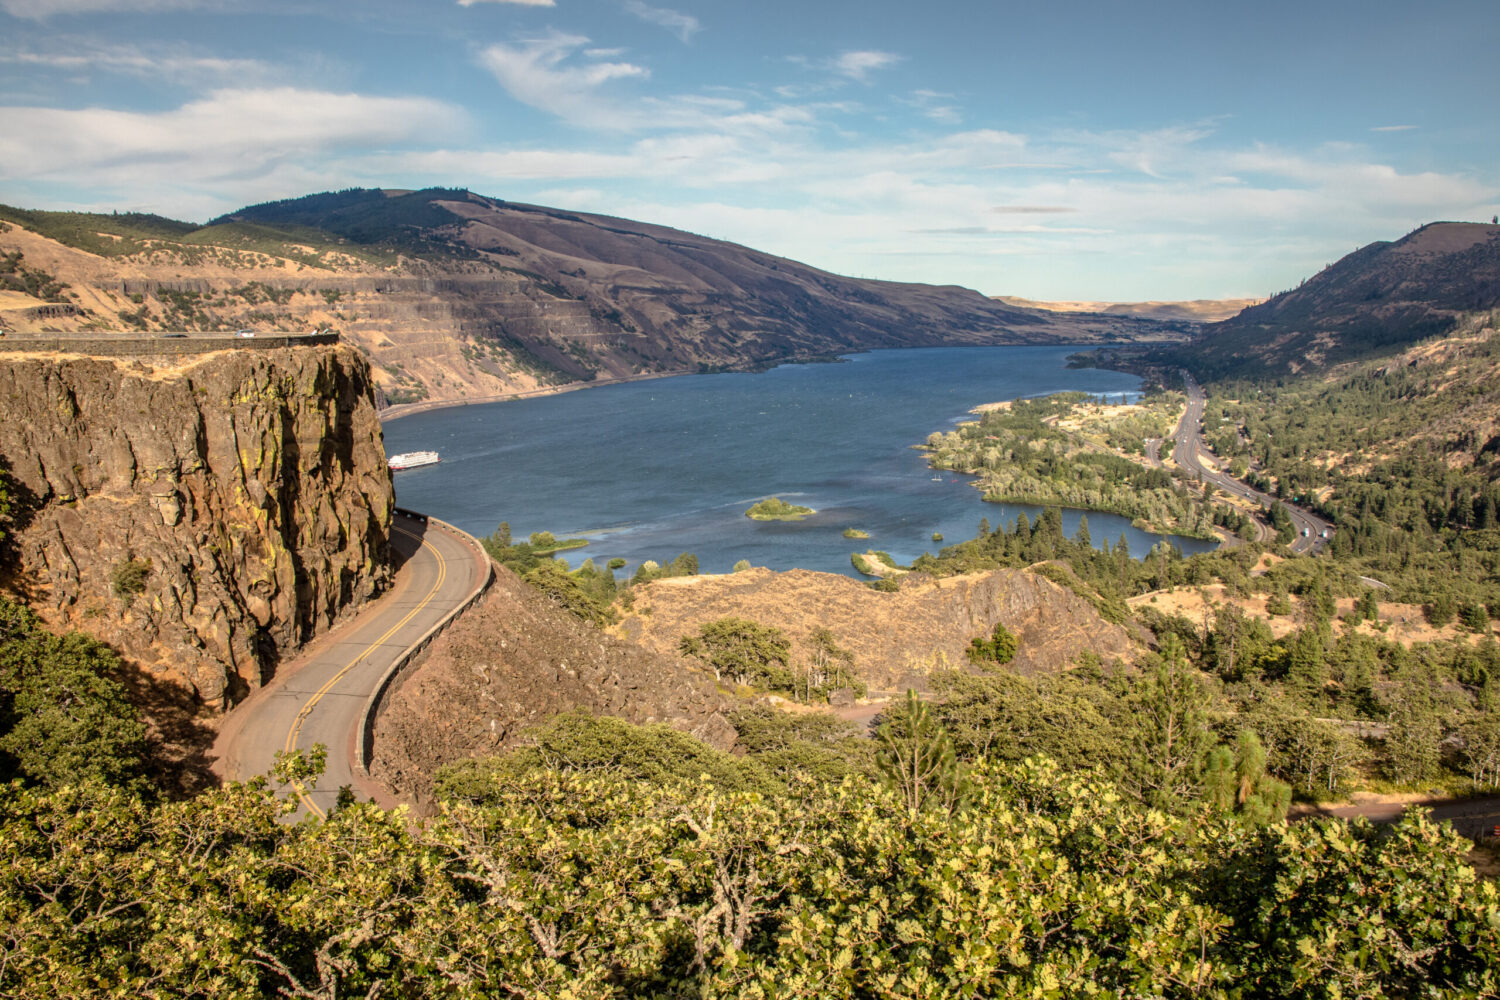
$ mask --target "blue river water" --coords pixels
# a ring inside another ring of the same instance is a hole
[[[1009,525],[1021,511],[1034,520],[1041,508],[985,503],[969,477],[931,471],[913,445],[972,416],[969,409],[982,403],[1074,390],[1137,399],[1140,380],[1127,373],[1066,367],[1065,357],[1077,348],[1009,346],[889,350],[852,355],[840,363],[782,366],[762,373],[695,375],[601,387],[547,397],[435,410],[393,420],[383,428],[388,453],[436,449],[442,464],[395,474],[397,502],[484,536],[508,520],[518,541],[536,530],[591,540],[586,548],[569,553],[573,562],[624,557],[629,572],[646,558],[664,562],[683,552],[695,553],[703,573],[727,573],[738,559],[777,570],[800,568],[856,575],[849,556],[873,547],[903,561],[975,535],[981,518]],[[1111,514],[1089,513],[1087,522],[1094,543],[1125,537],[1132,555],[1141,557],[1160,539]],[[754,501],[774,495],[818,511],[800,522],[756,522],[744,515]],[[1212,542],[1173,539],[1187,553],[1207,550]],[[1081,512],[1063,511],[1064,530],[1075,533]],[[868,531],[869,540],[846,539],[841,532],[850,527]]]

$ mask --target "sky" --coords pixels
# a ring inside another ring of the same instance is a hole
[[[32,208],[149,211],[198,223],[247,204],[348,187],[463,187],[491,197],[647,221],[735,242],[851,276],[965,285],[993,295],[1118,301],[1269,296],[1358,247],[1439,220],[1488,221],[1500,208],[1500,6],[1493,0],[1276,0],[1231,4],[1199,0],[754,0],[0,0],[0,202]]]

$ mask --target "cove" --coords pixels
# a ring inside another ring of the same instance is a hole
[[[679,376],[535,398],[428,411],[394,420],[383,429],[388,453],[436,449],[442,464],[396,474],[396,501],[483,537],[508,520],[517,539],[540,530],[591,540],[569,560],[625,558],[628,572],[648,558],[662,563],[685,551],[698,555],[702,573],[727,573],[738,559],[776,570],[802,568],[856,576],[849,554],[869,548],[885,550],[901,562],[975,535],[981,517],[998,526],[1025,512],[1033,521],[1042,508],[984,503],[968,477],[930,471],[915,445],[965,419],[981,403],[1074,390],[1137,398],[1141,380],[1127,373],[1065,367],[1076,347],[1050,345],[883,350],[848,356],[839,363],[782,366],[763,372]],[[1096,543],[1126,538],[1132,556],[1142,556],[1163,537],[1139,531],[1118,515],[1087,513],[1090,534]],[[772,494],[817,512],[802,521],[754,521],[743,514],[753,503]],[[1188,554],[1212,549],[1213,542],[1178,538],[1172,541]],[[1070,535],[1076,531],[1082,512],[1065,509],[1062,522]],[[869,540],[842,537],[848,526],[869,532]]]

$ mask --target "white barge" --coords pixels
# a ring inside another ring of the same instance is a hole
[[[400,471],[440,463],[440,458],[436,451],[421,451],[391,456],[388,461],[388,465],[391,471]]]

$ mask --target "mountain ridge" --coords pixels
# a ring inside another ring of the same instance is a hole
[[[1421,339],[1449,332],[1464,314],[1500,307],[1500,224],[1432,222],[1395,241],[1377,241],[1352,252],[1298,285],[1223,321],[1206,325],[1191,345],[1158,353],[1156,358],[1194,369],[1200,378],[1296,374],[1397,351]]]
[[[406,193],[352,189],[245,207],[197,228],[152,216],[46,213],[0,207],[0,251],[25,254],[18,267],[37,269],[62,289],[51,302],[0,303],[0,324],[24,331],[121,327],[144,331],[331,326],[373,360],[378,384],[390,402],[449,401],[530,393],[600,380],[704,371],[753,369],[876,348],[1004,343],[1154,343],[1182,340],[1195,325],[1103,316],[1065,316],[1006,306],[971,289],[844,277],[754,249],[649,223],[491,199],[465,190],[435,189]]]

